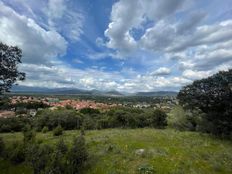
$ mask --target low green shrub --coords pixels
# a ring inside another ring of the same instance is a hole
[[[42,130],[42,133],[47,133],[49,130],[47,126],[44,126]]]
[[[144,165],[142,165],[138,167],[138,170],[139,174],[154,174],[155,172],[154,168],[152,168],[154,167],[146,164]]]
[[[167,114],[163,111],[159,109],[156,109],[152,114],[150,120],[150,125],[155,128],[165,128],[167,125]]]
[[[56,127],[53,131],[53,135],[55,136],[59,136],[63,134],[63,129],[60,125]]]
[[[2,137],[0,137],[0,157],[3,157],[3,155],[5,151],[5,144]]]
[[[18,164],[24,162],[25,160],[25,150],[26,146],[22,143],[16,142],[12,144],[14,145],[9,149],[11,150],[8,150],[8,157],[10,161],[14,164]]]
[[[88,155],[86,146],[84,136],[82,136],[82,135],[74,139],[73,144],[71,149],[70,150],[68,154],[68,162],[69,166],[68,169],[70,174],[76,174],[80,173],[81,170],[83,166],[87,159]]]

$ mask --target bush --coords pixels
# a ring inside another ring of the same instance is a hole
[[[68,156],[69,168],[69,173],[72,174],[78,174],[82,168],[87,159],[88,155],[85,143],[85,140],[83,136],[78,136],[80,137],[74,138],[73,145],[69,152]]]
[[[31,166],[34,172],[32,173],[37,174],[44,173],[46,167],[51,160],[51,155],[53,150],[52,149],[50,146],[46,145],[31,144],[29,145],[28,146],[26,152],[26,159],[27,163]]]
[[[82,119],[79,115],[78,116],[76,111],[71,109],[67,109],[61,108],[62,109],[52,111],[47,109],[44,110],[37,114],[37,115],[34,120],[34,124],[35,126],[38,130],[42,130],[44,126],[48,127],[49,130],[53,130],[55,128],[59,125],[61,125],[64,130],[68,130],[79,129],[82,123]]]
[[[57,142],[56,147],[56,151],[60,152],[61,154],[65,154],[68,150],[68,148],[66,144],[64,143],[63,139],[61,139]]]
[[[30,124],[30,119],[26,117],[14,117],[10,118],[0,118],[0,132],[10,132],[14,131],[17,132],[22,131],[25,126],[25,125]]]
[[[65,173],[65,169],[67,169],[66,156],[67,158],[66,154],[68,151],[68,149],[63,140],[64,139],[60,139],[57,143],[55,147],[55,149],[52,155],[51,156],[51,160],[47,167],[46,168],[46,172],[44,173],[55,174],[61,174]]]
[[[47,133],[49,130],[47,126],[44,126],[42,130],[42,133]]]
[[[0,157],[3,157],[3,155],[5,151],[5,144],[2,137],[0,137]]]
[[[152,174],[156,173],[153,167],[154,166],[152,166],[145,164],[146,165],[142,165],[138,167],[138,170],[139,174]]]
[[[56,127],[53,131],[53,135],[55,136],[59,136],[63,134],[63,129],[60,125]]]
[[[184,130],[186,130],[188,122],[186,114],[184,110],[181,106],[175,106],[171,111],[169,114],[167,121],[168,121],[168,126],[175,129],[183,131]]]
[[[91,114],[89,115],[94,114],[100,114],[100,111],[98,109],[88,108],[84,108],[80,110],[80,113],[85,114]]]
[[[154,127],[155,128],[165,128],[167,125],[167,114],[163,111],[159,109],[156,109],[152,114],[150,118],[150,126]]]
[[[14,144],[13,142],[13,147],[11,147],[8,151],[8,157],[11,162],[15,164],[17,164],[21,163],[25,161],[25,145],[21,143],[15,142]]]
[[[23,130],[24,140],[25,143],[30,143],[35,141],[36,133],[34,129],[32,129],[30,125],[26,125]]]
[[[54,174],[61,174],[65,173],[66,165],[65,167],[65,162],[66,162],[63,155],[58,151],[56,151],[52,153],[50,159],[49,163],[46,165],[45,172],[43,173]]]

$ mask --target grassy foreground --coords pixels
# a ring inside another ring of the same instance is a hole
[[[85,174],[140,174],[150,171],[151,173],[172,174],[182,174],[180,173],[197,174],[232,173],[232,142],[216,139],[204,134],[202,134],[191,132],[179,132],[169,129],[162,130],[152,129],[109,129],[105,130],[86,131],[86,142],[90,154],[88,163],[86,167]],[[0,160],[0,173],[9,174],[31,173],[31,169],[24,165],[13,166],[6,161]],[[39,133],[37,135],[37,140],[43,143],[54,144],[60,137],[54,137],[51,132],[45,134]],[[7,133],[5,134],[0,134],[1,137],[3,137],[6,144],[14,141],[18,141],[22,140],[22,133]],[[66,143],[71,144],[73,136],[79,135],[79,131],[65,131],[64,135],[62,136]],[[141,154],[138,149],[143,149]]]

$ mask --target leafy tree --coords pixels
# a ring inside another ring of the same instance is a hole
[[[101,112],[97,109],[89,108],[82,108],[80,111],[80,113],[85,114],[98,114]]]
[[[8,92],[12,85],[13,84],[18,80],[24,80],[25,78],[25,73],[21,72],[18,71],[18,67],[17,66],[20,62],[21,64],[22,51],[16,46],[9,46],[4,44],[0,42],[0,94],[4,92]]]
[[[191,84],[186,86],[181,90],[177,96],[179,100],[181,105],[186,109],[194,110],[198,110],[206,114],[202,114],[202,118],[205,124],[206,129],[205,130],[216,135],[223,135],[227,136],[231,134],[232,130],[232,116],[231,118],[232,112],[232,69],[226,71],[222,71],[210,77],[200,80],[195,81]]]
[[[151,121],[150,125],[155,128],[165,128],[166,125],[167,127],[167,114],[163,111],[159,109],[156,109],[151,116],[150,121]]]

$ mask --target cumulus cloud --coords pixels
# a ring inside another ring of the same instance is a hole
[[[73,49],[76,40],[81,42],[80,37],[83,33],[84,17],[83,12],[73,6],[74,1],[64,0],[33,1],[27,0],[23,1],[15,0],[10,1],[2,0],[0,4],[0,41],[10,45],[18,45],[23,51],[23,64],[18,68],[27,73],[27,80],[19,83],[27,86],[54,87],[64,87],[90,89],[110,90],[114,89],[127,92],[142,91],[167,90],[177,90],[182,86],[191,83],[193,80],[203,78],[213,74],[221,70],[226,70],[232,67],[232,20],[226,18],[209,20],[213,15],[206,10],[201,10],[190,8],[191,12],[186,10],[186,5],[190,6],[200,2],[188,0],[119,0],[112,7],[109,24],[104,33],[105,37],[100,36],[92,38],[95,45],[90,44],[91,49],[88,49],[84,54],[80,54],[81,60],[74,57],[70,61],[68,55],[75,56],[71,54],[66,55],[67,51],[77,51]],[[119,65],[111,65],[111,58],[118,59],[123,59],[123,64]],[[84,64],[85,69],[76,69],[75,66],[82,67],[74,64]],[[111,72],[106,70],[110,68],[105,68],[105,66],[112,66]],[[85,62],[83,55],[87,55],[88,61]],[[100,59],[110,59],[104,62]],[[90,40],[82,45],[87,45]],[[93,65],[92,62],[99,62]],[[61,59],[68,58],[64,61]]]
[[[67,44],[66,40],[57,32],[53,30],[49,31],[41,27],[32,19],[25,16],[19,14],[11,8],[5,5],[4,3],[0,2],[0,41],[10,45],[16,45],[20,47],[23,51],[23,63],[45,64],[49,64],[50,60],[62,55],[66,53]]]
[[[165,0],[151,0],[147,1],[137,0],[121,0],[113,5],[111,15],[111,21],[106,31],[105,30],[105,35],[109,40],[106,45],[110,48],[117,49],[121,54],[126,55],[133,51],[137,48],[137,43],[134,38],[131,34],[132,29],[140,28],[142,27],[142,23],[148,20],[154,20],[161,19],[172,14],[182,6],[185,0],[171,0],[173,1]],[[155,36],[159,36],[160,32]]]
[[[187,3],[189,6],[194,5],[194,1],[167,1],[153,0],[147,1],[137,0],[133,1],[127,0],[120,0],[112,6],[111,20],[107,29],[105,32],[105,36],[109,39],[105,45],[116,50],[119,56],[117,58],[121,56],[125,58],[135,57],[133,54],[139,50],[154,54],[153,59],[155,59],[163,66],[173,61],[177,68],[173,72],[177,73],[179,70],[182,75],[178,78],[184,80],[182,79],[192,80],[211,75],[219,70],[226,70],[230,67],[232,67],[231,63],[232,59],[231,51],[232,47],[232,23],[230,19],[225,19],[220,21],[206,22],[213,14],[206,10],[195,9],[191,8],[192,12],[186,11],[185,6]],[[149,74],[158,76],[171,75],[169,69],[161,68]],[[140,37],[135,37],[134,30],[140,31]],[[144,25],[149,21],[151,25]],[[155,62],[150,58],[149,62]],[[133,86],[130,82],[128,86]],[[180,17],[178,16],[180,11],[181,13]]]
[[[153,72],[152,71],[152,75],[156,76],[160,76],[169,75],[171,72],[172,71],[168,68],[164,67],[160,67],[160,68]]]
[[[83,25],[84,17],[80,11],[76,9],[73,9],[72,4],[69,4],[68,1],[64,0],[49,0],[48,3],[47,8],[43,11],[47,14],[49,27],[56,30],[60,32],[65,36],[72,41],[77,41],[80,39],[80,35],[83,34]]]

